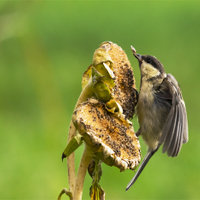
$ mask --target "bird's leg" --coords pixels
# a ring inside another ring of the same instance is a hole
[[[140,135],[141,129],[140,127],[139,130],[135,133],[137,137]]]

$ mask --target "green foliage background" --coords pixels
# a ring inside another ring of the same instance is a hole
[[[200,144],[199,123],[200,119],[199,110],[200,93],[199,89],[200,83],[200,63],[199,59],[200,45],[200,1],[187,1],[0,1],[0,199],[56,199],[62,188],[68,187],[67,178],[67,167],[66,160],[62,163],[61,156],[66,144],[70,119],[77,99],[81,91],[81,78],[83,73],[91,63],[94,50],[104,41],[113,41],[122,47],[126,52],[133,66],[138,89],[140,81],[140,75],[137,60],[132,56],[130,45],[134,46],[138,53],[155,55],[164,65],[167,73],[172,73],[180,83],[187,108],[189,124],[189,143],[183,146],[181,153],[177,158],[170,158],[159,151],[152,159],[136,183],[129,191],[125,193],[125,188],[134,174],[133,170],[120,173],[117,168],[107,166],[103,164],[103,175],[100,183],[106,192],[106,199],[112,200],[133,199],[200,199]],[[83,199],[89,199],[89,189],[92,179],[87,175],[84,187]],[[76,153],[77,165],[80,158],[83,146]],[[146,147],[141,139],[142,155],[146,154]],[[138,129],[137,119],[133,119],[134,127]],[[62,199],[68,199],[64,195]]]

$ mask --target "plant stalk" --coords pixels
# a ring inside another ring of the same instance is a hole
[[[69,187],[69,191],[73,193],[75,186],[75,156],[74,152],[69,156],[68,155],[67,160],[68,174],[68,179]],[[70,125],[70,126],[68,138],[68,143],[75,134],[76,132],[76,129],[71,120]]]
[[[67,159],[68,175],[69,191],[73,193],[74,193],[75,185],[75,181],[76,177],[75,172],[75,156],[73,152]],[[87,100],[88,96],[92,94],[92,90],[91,83],[92,79],[90,79],[87,84],[83,89],[81,93],[77,102],[74,110],[76,109],[79,104]],[[76,133],[76,129],[71,119],[70,126],[68,136],[68,144],[72,138]]]
[[[72,200],[82,200],[83,186],[86,173],[91,160],[93,155],[92,152],[89,147],[88,148],[86,144],[85,147],[81,160],[78,171],[77,175],[75,188],[73,196],[75,198]]]

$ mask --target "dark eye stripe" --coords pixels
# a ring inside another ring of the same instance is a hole
[[[147,59],[146,62],[150,64],[154,63],[153,62],[151,59]]]

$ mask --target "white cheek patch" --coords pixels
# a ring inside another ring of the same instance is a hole
[[[155,77],[159,75],[160,75],[160,71],[156,70],[158,71],[154,74]]]
[[[147,78],[148,79],[159,76],[160,75],[160,71],[152,66],[152,65],[143,61],[143,63],[141,65],[141,71],[142,75],[146,76]]]

